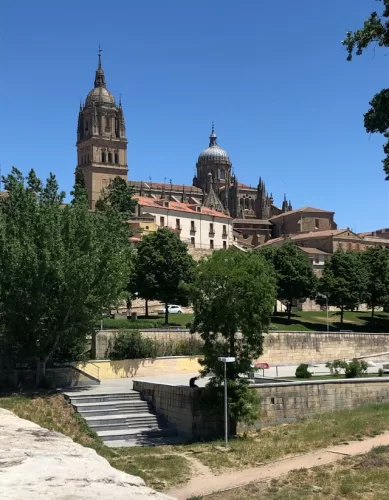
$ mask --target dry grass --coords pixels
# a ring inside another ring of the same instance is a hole
[[[361,440],[366,437],[372,437],[389,430],[389,404],[380,404],[360,407],[353,410],[321,414],[306,420],[301,420],[295,423],[266,428],[245,438],[240,438],[230,441],[230,452],[223,451],[222,442],[210,444],[195,444],[190,447],[186,446],[186,452],[191,451],[197,459],[217,473],[224,472],[229,469],[240,469],[258,466],[264,463],[288,456],[295,455],[355,440]]]
[[[189,478],[191,470],[189,463],[185,458],[176,456],[169,447],[118,448],[114,449],[106,447],[94,432],[88,427],[83,418],[78,415],[62,395],[51,395],[36,394],[28,396],[15,396],[0,398],[0,407],[13,411],[19,417],[32,421],[45,428],[62,433],[82,445],[92,448],[100,455],[107,459],[112,466],[127,473],[142,477],[149,487],[160,490],[186,482]]]
[[[346,459],[327,466],[317,467],[311,470],[303,469],[291,472],[287,475],[277,480],[272,480],[266,483],[251,484],[246,487],[205,497],[204,500],[313,500],[331,499],[336,500],[346,499],[361,500],[387,500],[389,493],[389,446],[384,447],[378,447],[366,454],[356,457]]]

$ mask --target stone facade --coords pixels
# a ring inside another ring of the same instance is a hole
[[[331,212],[311,207],[304,207],[304,208],[281,214],[275,216],[270,219],[273,225],[273,237],[277,237],[304,232],[315,231],[335,230],[337,227],[334,221],[334,212]]]

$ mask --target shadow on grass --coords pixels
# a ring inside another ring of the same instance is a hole
[[[331,321],[329,325],[329,331],[332,332],[343,330],[358,333],[389,333],[389,319],[386,314],[378,313],[372,318],[366,314],[361,314],[361,312],[348,312],[346,320],[343,324],[340,322],[340,313],[336,312],[330,313],[329,317]],[[301,325],[301,331],[327,331],[326,319],[323,315],[323,322],[312,321],[302,315],[292,313],[291,319],[289,321],[286,313],[278,313],[272,316],[272,324],[284,326],[286,331],[299,331],[297,326]],[[350,322],[350,315],[355,315],[356,322]],[[333,321],[333,317],[338,317],[339,321]],[[274,326],[271,331],[277,330]]]

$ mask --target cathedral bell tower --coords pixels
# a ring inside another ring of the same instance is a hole
[[[84,104],[80,103],[80,108],[78,117],[77,140],[77,165],[83,172],[88,195],[90,208],[94,209],[96,201],[100,198],[102,190],[108,187],[111,180],[118,175],[127,181],[127,143],[123,110],[120,101],[117,105],[113,96],[106,87],[106,82],[101,60],[101,51],[99,47],[98,56],[98,66],[95,77],[94,87],[88,94]]]

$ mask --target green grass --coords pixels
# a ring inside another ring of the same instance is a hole
[[[329,317],[330,331],[349,330],[356,332],[389,332],[389,313],[376,313],[372,320],[370,312],[354,312],[346,311],[344,314],[344,322],[342,326],[340,323],[340,313],[336,312],[329,312]],[[272,325],[270,330],[293,331],[325,331],[327,322],[325,311],[309,311],[305,312],[294,312],[289,324],[286,314],[282,313],[277,314],[272,317]]]
[[[205,497],[210,500],[302,500],[348,499],[361,500],[383,500],[388,498],[389,486],[389,446],[379,446],[367,453],[356,457],[348,458],[330,465],[316,467],[310,470],[304,469],[292,471],[286,476],[263,483],[254,483],[242,488]],[[197,500],[202,500],[200,496]]]
[[[365,437],[375,436],[389,430],[389,404],[369,405],[352,410],[318,415],[308,420],[303,420],[290,424],[271,427],[230,441],[230,451],[226,453],[223,449],[222,442],[200,443],[172,446],[128,448],[119,448],[115,449],[106,447],[80,416],[74,412],[73,408],[61,395],[36,393],[31,395],[21,395],[0,398],[0,407],[7,408],[22,418],[28,419],[48,429],[63,433],[82,445],[93,448],[113,466],[120,470],[143,478],[148,486],[160,490],[187,482],[193,473],[191,462],[196,460],[207,466],[215,473],[227,470],[242,469],[255,466],[290,455],[299,454],[354,440],[361,440]]]
[[[142,329],[166,327],[164,315],[154,315],[147,318],[142,316],[135,320],[129,320],[124,316],[118,316],[114,319],[108,318],[103,318],[103,329]],[[193,319],[193,314],[174,314],[169,316],[169,327],[186,327]],[[100,328],[101,324],[99,324],[98,327]]]

